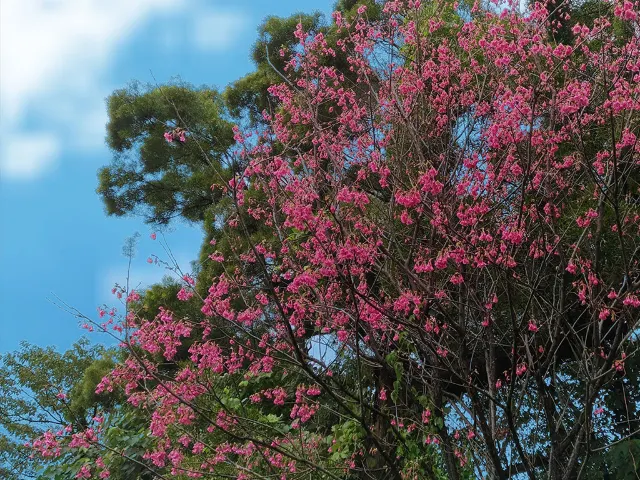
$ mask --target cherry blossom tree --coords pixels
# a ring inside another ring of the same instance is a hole
[[[156,443],[144,456],[160,478],[372,478],[379,479],[466,478],[586,479],[598,454],[637,437],[636,406],[626,405],[626,425],[620,425],[608,403],[608,391],[623,381],[637,353],[640,276],[640,143],[640,34],[638,1],[603,3],[598,14],[572,25],[565,44],[555,39],[558,19],[553,4],[465,5],[445,1],[387,1],[371,22],[364,4],[351,15],[335,14],[339,40],[331,46],[323,34],[296,29],[297,48],[276,53],[286,60],[281,83],[269,87],[281,106],[256,131],[235,130],[237,173],[231,181],[211,177],[211,184],[232,206],[222,219],[225,251],[213,245],[208,261],[218,265],[214,278],[185,276],[179,299],[200,304],[202,318],[182,317],[163,307],[156,315],[141,314],[136,291],[119,291],[129,306],[123,319],[95,320],[97,329],[118,334],[130,356],[97,386],[100,393],[123,388],[129,402],[147,415],[149,433]],[[100,425],[34,441],[36,449],[47,455],[58,446],[100,450]],[[348,73],[330,63],[337,49],[346,54]],[[78,473],[79,479],[102,475],[98,464]]]

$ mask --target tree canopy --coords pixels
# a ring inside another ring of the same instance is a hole
[[[142,214],[149,223],[166,224],[173,218],[180,217],[189,221],[202,221],[206,210],[221,198],[211,188],[212,178],[224,183],[233,176],[233,167],[229,158],[229,149],[233,143],[232,125],[226,118],[226,107],[219,93],[215,89],[193,87],[183,84],[144,87],[137,82],[124,89],[118,90],[109,97],[107,104],[109,119],[107,127],[107,142],[114,155],[111,164],[99,170],[99,186],[97,191],[103,198],[108,214],[115,215]]]
[[[55,366],[61,397],[46,398],[52,402],[67,401],[74,418],[60,415],[61,430],[29,431],[34,451],[59,469],[62,459],[75,459],[70,473],[79,478],[148,474],[150,478],[329,479],[626,479],[638,475],[638,321],[640,317],[640,142],[640,5],[629,1],[515,5],[393,0],[380,3],[341,1],[330,23],[315,14],[265,20],[253,53],[257,71],[229,86],[223,93],[181,85],[119,90],[109,99],[109,144],[116,154],[113,163],[101,171],[100,192],[112,214],[144,213],[150,222],[165,224],[177,216],[205,224],[200,270],[141,292],[119,288],[126,311],[85,322],[122,340],[116,355],[79,356],[82,381],[71,381],[66,366]]]

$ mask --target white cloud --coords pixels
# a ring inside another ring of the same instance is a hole
[[[175,5],[182,0],[111,0],[107,2],[100,0],[2,0],[0,8],[0,50],[2,83],[0,87],[3,100],[3,114],[9,119],[19,119],[25,107],[33,98],[34,94],[48,90],[62,80],[75,90],[91,89],[98,69],[103,67],[115,48],[135,30],[143,19],[154,12],[158,12]]]
[[[0,158],[0,178],[28,179],[36,177],[45,173],[48,169],[52,167],[53,163],[59,154],[61,147],[59,139],[54,135],[47,133],[35,133],[31,134],[19,134],[8,137],[4,142],[2,148],[2,155]]]
[[[83,128],[87,128],[87,120],[96,117],[95,108],[89,108],[88,118],[78,101],[96,93],[100,78],[118,46],[138,28],[143,20],[156,12],[161,12],[183,0],[59,0],[3,0],[0,5],[0,121],[9,144],[3,147],[0,165],[4,178],[15,179],[37,178],[43,170],[54,166],[58,159],[64,138],[60,130],[68,130],[62,122],[72,122]],[[43,112],[51,127],[33,138],[24,137],[33,135],[24,125],[25,118],[29,116],[42,120]],[[28,140],[27,144],[19,145],[17,140]],[[103,95],[97,97],[103,109],[102,101]]]
[[[8,139],[0,151],[0,169],[3,179],[37,179],[44,169],[54,168],[64,148],[94,148],[103,144],[106,117],[104,99],[114,87],[105,81],[105,75],[121,47],[151,19],[162,17],[195,23],[188,33],[194,38],[187,39],[200,48],[217,49],[228,45],[238,32],[241,17],[234,14],[184,8],[188,0],[0,0],[0,123],[3,129],[3,139]],[[30,140],[28,145],[18,146],[18,140]],[[21,153],[20,159],[14,157],[17,151]],[[35,120],[38,131],[32,129]],[[198,4],[189,2],[190,7]]]
[[[246,19],[244,15],[233,12],[208,12],[194,18],[192,33],[192,39],[194,44],[203,50],[218,51],[226,48],[234,42],[238,34],[243,30],[246,25]]]

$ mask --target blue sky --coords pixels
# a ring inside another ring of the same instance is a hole
[[[0,13],[0,353],[16,349],[22,341],[65,349],[84,333],[76,319],[54,305],[56,297],[89,315],[94,315],[98,306],[106,302],[116,305],[110,291],[114,283],[126,280],[127,260],[122,254],[123,241],[137,231],[141,235],[131,273],[132,283],[147,285],[161,279],[166,272],[159,266],[146,264],[151,253],[167,258],[160,244],[149,239],[150,228],[138,218],[108,218],[96,193],[96,171],[112,158],[104,143],[104,126],[107,120],[104,101],[110,92],[132,80],[165,82],[176,76],[195,85],[205,84],[222,87],[253,69],[248,55],[259,24],[267,14],[286,16],[301,10],[330,12],[334,2],[325,0],[290,1],[237,0],[233,2],[185,0],[1,0]],[[203,237],[200,228],[177,223],[166,235],[166,241],[183,269],[196,257]]]

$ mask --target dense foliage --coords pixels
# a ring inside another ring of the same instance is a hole
[[[189,117],[155,104],[151,114],[129,113],[131,103],[163,102],[160,89],[134,97],[111,112],[110,136],[123,139],[122,151],[140,149],[129,171],[178,173],[179,200],[192,191],[208,191],[197,217],[189,216],[177,199],[163,206],[146,191],[144,176],[136,185],[123,177],[122,213],[147,204],[160,224],[176,213],[205,220],[207,235],[200,271],[144,293],[118,288],[127,310],[120,316],[105,309],[87,325],[121,338],[115,368],[96,385],[96,395],[114,395],[112,404],[95,404],[100,412],[124,412],[114,424],[99,413],[32,441],[37,454],[53,459],[82,452],[82,460],[67,475],[85,478],[121,475],[123,458],[158,478],[320,479],[525,478],[635,478],[638,437],[637,325],[640,309],[640,142],[640,6],[632,1],[587,2],[571,11],[566,4],[491,5],[393,0],[382,4],[343,2],[328,26],[311,15],[273,52],[279,63],[259,56],[278,74],[256,73],[254,95],[224,95],[234,116],[249,108],[250,121],[223,144],[207,139],[205,124],[213,117],[216,130],[228,132],[228,117],[212,113],[198,90],[179,90],[195,113]],[[132,435],[145,451],[127,453],[109,443]],[[103,172],[105,185],[116,177],[111,166]],[[178,166],[203,164],[201,171]]]

